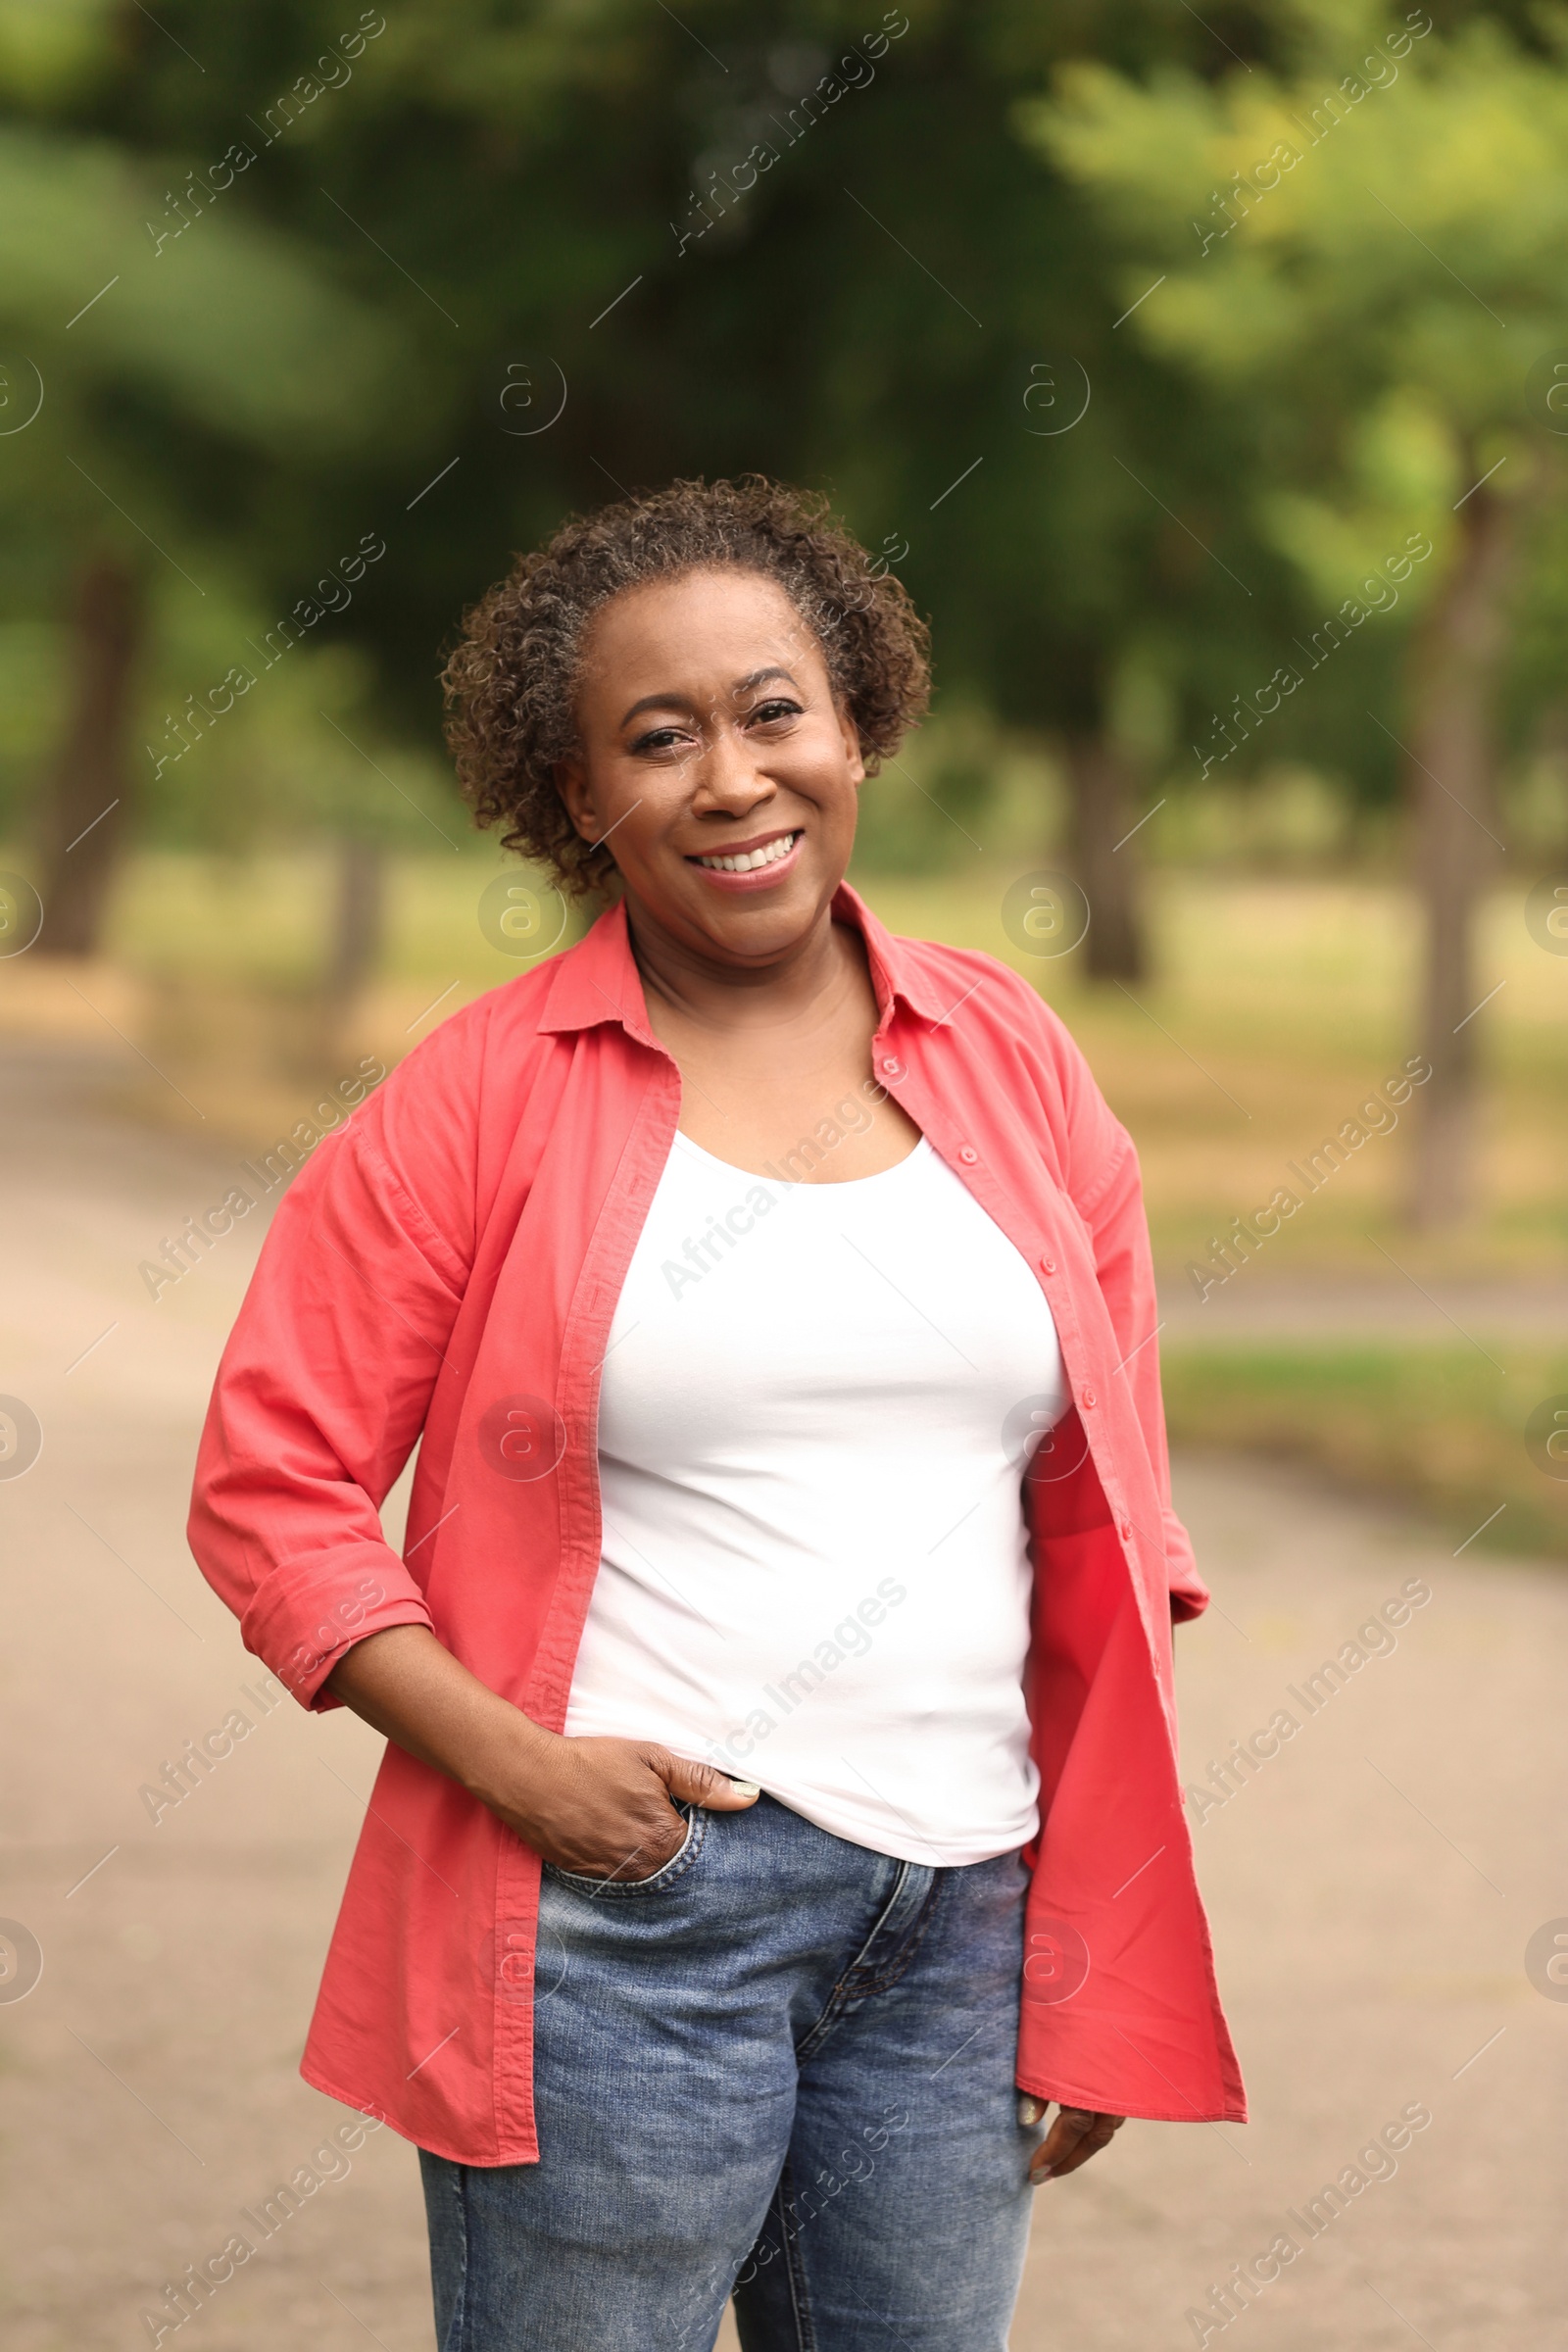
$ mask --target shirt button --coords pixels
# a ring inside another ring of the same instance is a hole
[[[1081,1403],[1086,1408],[1093,1408],[1096,1403],[1096,1393],[1091,1389],[1087,1389],[1082,1393]]]
[[[1131,1533],[1131,1523],[1124,1518],[1118,1522],[1118,1531],[1121,1538],[1124,1542],[1130,1539]]]
[[[881,1062],[881,1068],[884,1074],[890,1077],[897,1078],[901,1073],[901,1064],[895,1057],[885,1057]]]
[[[975,1164],[978,1159],[978,1154],[974,1148],[966,1146],[961,1148],[959,1155],[963,1162],[967,1164]]]
[[[1055,1261],[1050,1257],[1046,1257],[1041,1262],[1044,1273],[1049,1276],[1054,1276],[1056,1270]]]

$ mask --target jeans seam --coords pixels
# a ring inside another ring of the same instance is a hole
[[[889,1989],[905,1974],[923,1941],[934,1911],[937,1893],[945,1876],[941,1869],[933,1872],[931,1886],[916,1917],[894,1955],[871,1980],[858,1984],[854,1981],[858,1955],[836,1984],[821,2013],[796,2050],[798,2065],[811,2056],[852,2006]],[[860,1949],[862,1953],[869,1949],[903,1890],[910,1865],[906,1862],[891,1896]]]
[[[828,2034],[844,2013],[847,1984],[861,1956],[870,1949],[888,1917],[897,1904],[907,1882],[911,1865],[906,1859],[902,1861],[892,1889],[850,1966],[837,1981],[821,2012],[796,2049],[797,2064],[803,2062]]]
[[[467,2290],[469,2264],[469,2233],[467,2200],[467,2167],[457,2166],[452,2186],[458,2211],[461,2251],[461,2269],[453,2315],[453,2323],[448,2341],[440,2348],[440,2352],[463,2352],[467,2335]]]
[[[858,1990],[857,1997],[868,1997],[890,1988],[906,1971],[919,1949],[929,1929],[942,1884],[942,1873],[933,1874],[932,1885],[905,1942],[876,1978]]]
[[[792,2235],[786,2209],[786,2196],[792,2187],[793,2173],[788,2158],[781,2171],[778,2194],[780,2232],[791,2293],[791,2308],[794,2321],[798,2352],[816,2352],[817,2340],[811,2316],[809,2294],[803,2262],[797,2251],[800,2230]]]

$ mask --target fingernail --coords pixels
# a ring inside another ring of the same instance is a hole
[[[1018,2119],[1020,2126],[1033,2127],[1041,2121],[1045,2112],[1045,2103],[1032,2094],[1021,2094],[1018,2103]]]
[[[732,1780],[730,1785],[735,1792],[747,1796],[758,1796],[761,1793],[760,1786],[740,1781]]]
[[[1054,2177],[1054,2168],[1049,2165],[1032,2170],[1030,2177],[1032,2184],[1038,2185]]]

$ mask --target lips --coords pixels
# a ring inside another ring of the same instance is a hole
[[[722,853],[709,853],[694,859],[707,870],[741,871],[760,871],[771,863],[780,862],[794,849],[800,829],[791,829],[768,837],[758,845],[742,844]]]
[[[717,851],[690,857],[686,860],[710,886],[733,892],[772,888],[792,871],[799,859],[804,839],[804,828],[788,828]]]

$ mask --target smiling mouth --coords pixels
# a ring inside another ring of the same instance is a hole
[[[691,861],[709,870],[732,873],[744,873],[758,870],[780,861],[789,856],[802,836],[799,829],[781,835],[752,850],[726,855],[705,855],[693,858]]]

